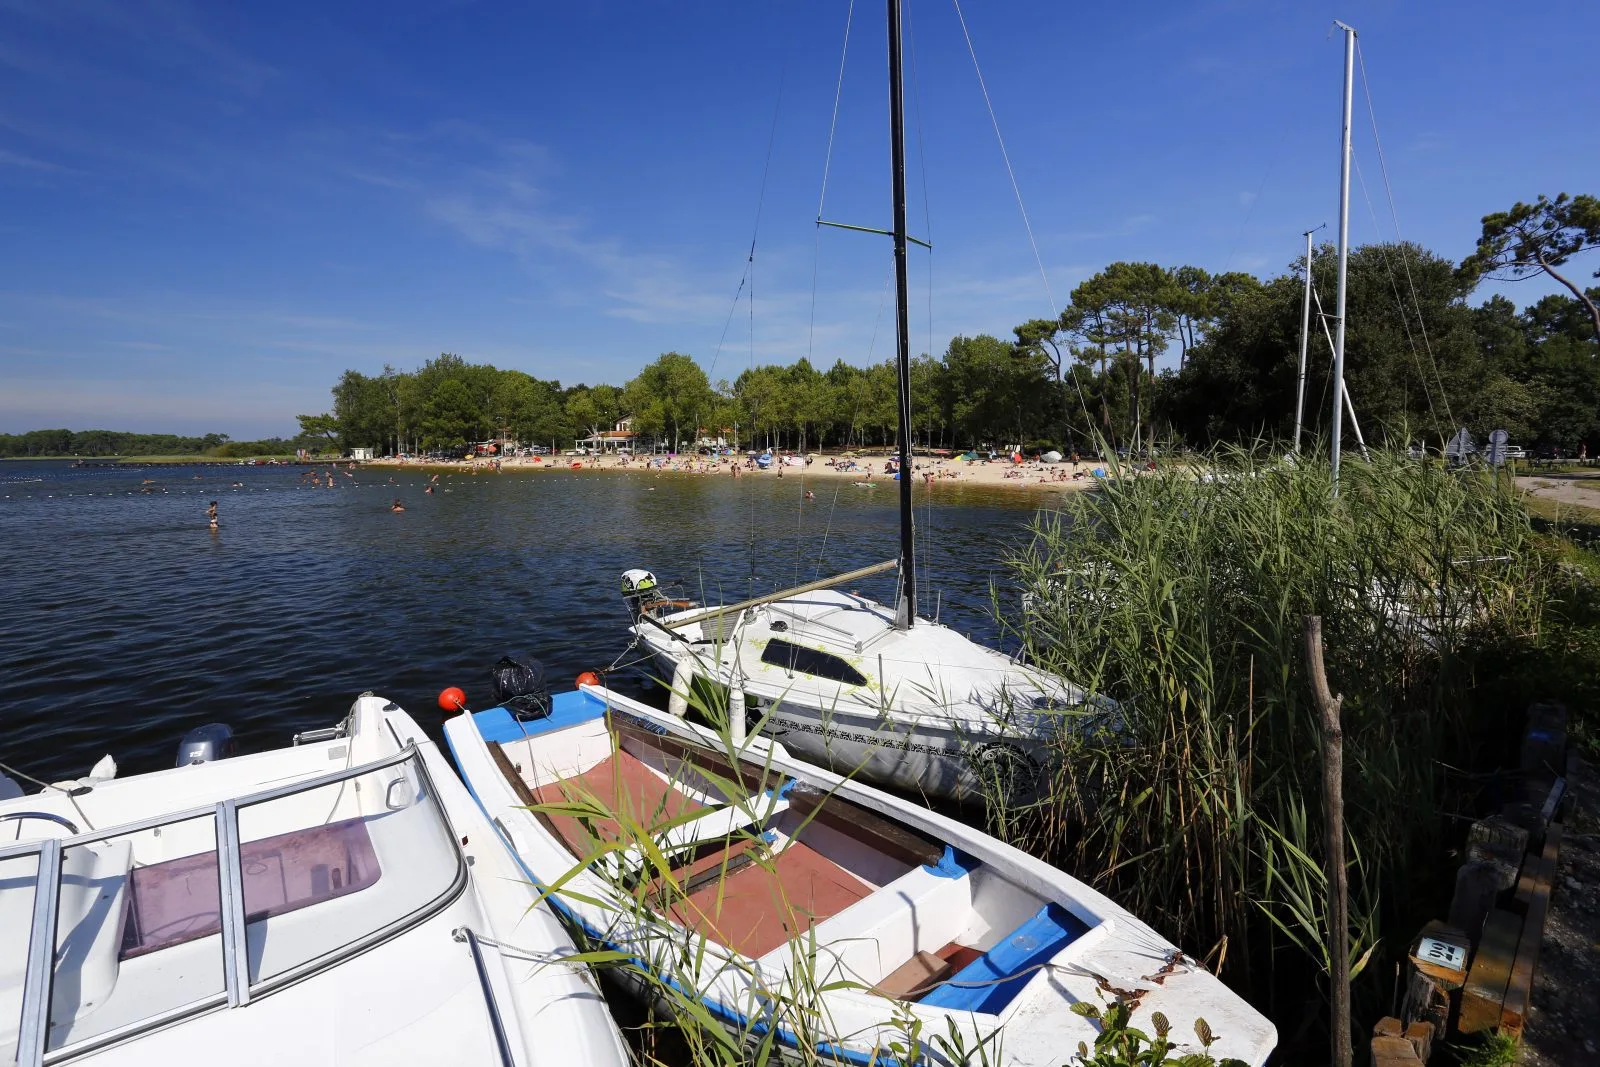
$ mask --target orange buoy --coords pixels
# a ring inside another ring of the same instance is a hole
[[[449,687],[440,692],[438,699],[438,704],[441,709],[447,712],[466,711],[465,692],[457,687]]]
[[[601,678],[596,672],[590,671],[586,671],[579,674],[576,679],[576,685],[580,688],[587,685],[597,686],[601,684]]]

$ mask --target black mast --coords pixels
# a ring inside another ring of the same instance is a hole
[[[906,192],[905,169],[901,23],[901,0],[888,0],[888,47],[894,212],[893,231],[897,296],[899,477],[901,534],[900,565],[902,591],[896,614],[896,628],[910,629],[917,615],[913,518],[913,473],[911,457],[911,413],[908,308]]]

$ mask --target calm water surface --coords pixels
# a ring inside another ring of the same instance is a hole
[[[558,472],[441,476],[436,495],[423,494],[424,473],[373,469],[335,476],[334,489],[301,487],[301,467],[72,468],[64,462],[0,463],[0,723],[0,760],[47,780],[80,776],[102,753],[113,753],[125,773],[168,767],[186,729],[212,720],[230,723],[246,751],[285,744],[293,731],[336,723],[356,695],[370,689],[399,702],[437,734],[436,693],[460,684],[474,707],[489,701],[488,669],[503,653],[538,657],[557,686],[625,656],[627,615],[617,591],[620,571],[640,565],[706,599],[728,601],[896,555],[895,486],[861,491],[844,482],[811,481],[818,500],[803,504],[801,479]],[[993,639],[991,582],[1013,603],[1000,558],[1026,537],[1025,525],[1047,496],[946,487],[917,491],[925,591],[922,610],[979,637]],[[863,582],[862,591],[888,600],[893,579]],[[206,503],[219,500],[221,530],[207,530]],[[395,496],[408,505],[403,515],[388,511]]]

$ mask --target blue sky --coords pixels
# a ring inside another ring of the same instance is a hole
[[[715,378],[732,378],[753,360],[876,361],[891,352],[887,239],[814,227],[849,0],[509,3],[432,0],[218,4],[189,0],[0,0],[0,432],[55,426],[228,433],[237,438],[293,432],[295,413],[326,410],[329,387],[344,368],[413,367],[442,350],[564,381],[622,381],[663,350],[691,352]],[[1593,121],[1600,6],[1575,1],[1541,5],[1269,2],[1076,4],[967,1],[964,11],[1058,306],[1077,282],[1116,258],[1278,274],[1298,254],[1301,231],[1336,218],[1341,43],[1327,31],[1336,16],[1358,27],[1404,236],[1458,259],[1472,248],[1480,215],[1543,192],[1600,192],[1600,129]],[[911,228],[931,233],[936,252],[912,255],[914,349],[940,351],[953,333],[997,332],[1050,309],[951,0],[912,0]],[[826,216],[863,225],[888,225],[883,5],[856,4],[828,187]],[[1357,158],[1379,224],[1355,186],[1352,240],[1394,235],[1359,84]],[[754,316],[742,301],[717,355],[755,226],[769,135],[773,145],[756,246]],[[1545,291],[1526,282],[1508,291],[1521,301]]]

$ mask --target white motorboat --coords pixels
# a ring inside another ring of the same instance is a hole
[[[900,515],[900,550],[898,560],[734,605],[681,610],[658,597],[655,576],[640,568],[623,575],[623,593],[633,609],[632,633],[673,688],[675,710],[697,683],[711,683],[713,701],[727,700],[737,720],[740,699],[752,700],[763,729],[798,755],[853,777],[937,796],[1029,799],[1038,786],[1045,751],[1059,731],[1106,717],[1110,704],[1087,707],[1084,694],[1065,680],[1017,662],[936,621],[919,617],[912,498],[913,477],[910,355],[901,18],[898,0],[890,0],[888,18],[893,230],[850,227],[893,237],[897,303],[898,460],[895,465]],[[898,570],[898,597],[893,608],[836,588],[888,568]]]
[[[657,585],[649,572],[631,571],[624,577],[625,596],[634,610],[633,635],[663,679],[671,679],[673,711],[687,710],[690,692],[719,705],[744,703],[748,721],[800,758],[875,784],[944,797],[1006,796],[1021,801],[1034,792],[1057,731],[1108,722],[1110,703],[1089,704],[1081,691],[1064,680],[981,645],[944,624],[918,619],[915,626],[900,626],[892,610],[862,595],[834,587],[896,565],[889,563],[727,607],[677,607],[648,595]]]
[[[565,929],[506,855],[494,830],[433,744],[404,710],[366,693],[339,726],[296,736],[293,747],[226,758],[227,728],[213,724],[187,737],[175,769],[120,778],[102,764],[91,777],[25,796],[7,779],[0,799],[0,1061],[29,1067],[80,1061],[120,1065],[197,1063],[423,1065],[626,1065],[628,1054],[605,1004]]]
[[[1074,878],[958,821],[790,757],[781,746],[755,736],[741,744],[596,686],[583,686],[530,717],[502,707],[449,719],[444,733],[464,779],[532,880],[551,887],[551,902],[591,943],[629,961],[620,971],[640,994],[685,1011],[696,1002],[741,1040],[775,1040],[788,1052],[807,1049],[846,1064],[982,1062],[1013,1067],[1057,1067],[1083,1042],[1093,1045],[1099,1025],[1073,1008],[1120,1000],[1148,1033],[1159,1010],[1179,1035],[1203,1018],[1216,1038],[1211,1053],[1261,1065],[1276,1043],[1275,1027],[1211,974],[1131,914]],[[458,689],[440,699],[457,707]]]

